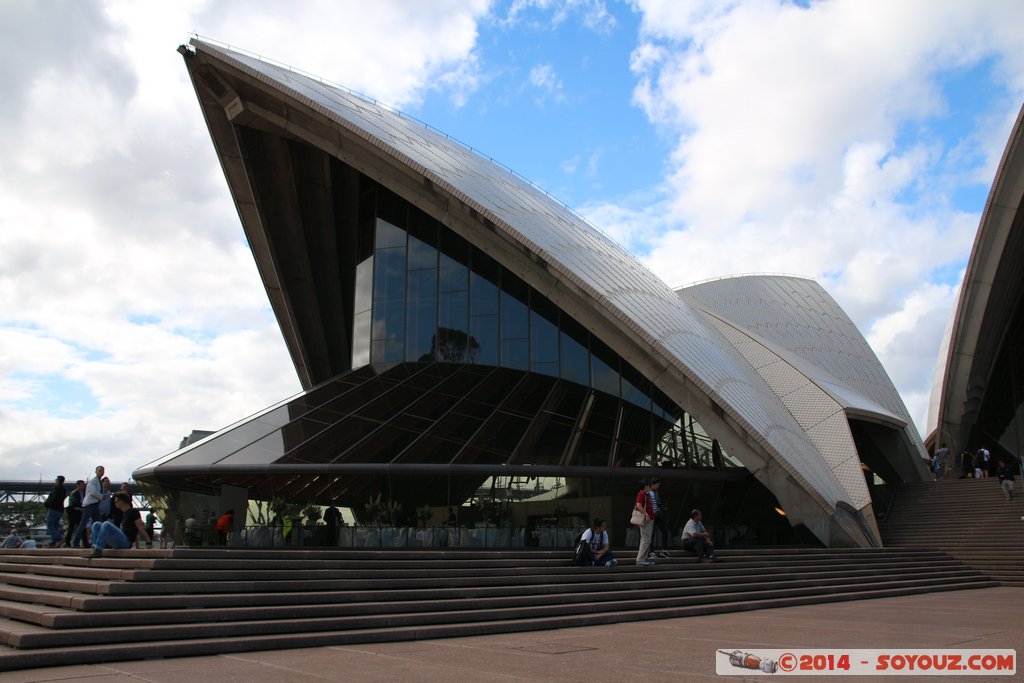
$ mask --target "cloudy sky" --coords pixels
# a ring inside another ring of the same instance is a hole
[[[0,4],[0,354],[0,478],[51,479],[57,472],[78,479],[102,462],[116,480],[173,449],[188,431],[223,427],[299,390],[176,47],[192,32],[302,69],[389,103],[487,154],[544,187],[635,253],[672,286],[739,272],[780,272],[816,277],[856,321],[891,375],[921,430],[938,347],[1000,155],[1024,97],[1024,4],[1017,0],[838,0],[831,2],[635,0],[550,0],[238,1],[3,0]]]

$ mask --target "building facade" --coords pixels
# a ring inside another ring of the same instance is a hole
[[[559,529],[583,526],[595,515],[608,519],[614,542],[625,542],[626,521],[640,478],[659,476],[677,528],[692,507],[702,507],[723,541],[878,546],[873,497],[883,500],[885,485],[924,477],[922,444],[896,391],[854,325],[819,286],[802,278],[732,278],[674,291],[626,251],[531,183],[423,124],[338,87],[218,45],[194,38],[182,52],[245,231],[304,391],[298,395],[141,468],[135,474],[174,517],[205,500],[210,509],[279,500],[345,507],[355,523],[399,529],[459,527],[478,545],[546,545]]]
[[[1022,108],[1013,127],[986,203],[961,287],[957,306],[953,313],[939,359],[932,391],[928,428],[930,445],[936,448],[945,443],[955,453],[987,448],[997,460],[1019,458],[1024,451],[1024,296],[1024,114]]]

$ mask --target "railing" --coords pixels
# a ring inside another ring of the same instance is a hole
[[[234,530],[225,538],[227,547],[268,548],[497,548],[572,548],[574,539],[587,528],[578,526],[544,527],[464,527],[344,526],[332,529],[323,524],[314,526],[296,526],[286,530],[279,526],[256,525]],[[226,544],[211,527],[195,526],[180,534],[180,538],[164,538],[167,546],[213,547]],[[742,546],[763,543],[755,531],[744,525],[735,527],[727,525],[717,531],[716,544]],[[623,547],[637,547],[640,540],[637,527],[629,527],[625,532]],[[682,547],[678,528],[669,534],[669,547]]]
[[[583,531],[584,527],[540,527],[529,529],[525,527],[426,527],[350,526],[330,528],[325,525],[293,527],[287,530],[279,526],[256,525],[234,530],[227,536],[226,545],[230,547],[271,547],[314,548],[318,547],[375,548],[570,548],[575,537]],[[220,546],[225,542],[209,527],[194,527],[181,533],[181,538],[173,539],[175,545],[198,546]]]

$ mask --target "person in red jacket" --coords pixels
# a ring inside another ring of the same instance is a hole
[[[650,480],[643,480],[643,487],[638,493],[635,500],[635,508],[646,515],[644,523],[638,526],[640,533],[640,542],[636,562],[637,566],[646,566],[653,565],[655,561],[647,559],[651,545],[655,514],[649,495],[650,487]]]
[[[219,545],[227,546],[228,536],[233,528],[233,510],[229,509],[225,514],[221,516],[215,524],[214,529],[217,539]]]

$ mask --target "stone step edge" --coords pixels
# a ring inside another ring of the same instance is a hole
[[[221,624],[198,627],[194,625],[178,625],[166,628],[136,628],[124,633],[126,639],[135,643],[145,643],[146,650],[153,641],[167,640],[161,635],[168,632],[181,631],[192,635],[203,634],[204,639],[259,638],[270,636],[290,638],[299,635],[316,635],[316,631],[284,631],[290,624],[281,621],[264,623],[242,623],[241,631],[251,630],[256,626],[272,629],[280,629],[279,633],[231,633],[218,637],[217,632],[239,630],[239,625]],[[833,588],[848,589],[837,591],[805,590],[794,596],[792,591],[779,591],[777,595],[764,596],[764,592],[753,592],[739,596],[729,594],[725,602],[713,600],[716,596],[701,596],[702,603],[713,607],[734,602],[741,602],[801,599],[826,603],[829,595],[890,594],[896,591],[926,592],[964,588],[925,582],[906,582],[903,586],[882,589],[859,586]],[[78,639],[80,644],[99,646],[110,643],[110,637],[118,632],[107,629],[63,632],[47,632],[5,634],[5,644],[25,648],[59,647],[61,640]],[[465,611],[418,614],[405,618],[402,622],[417,621],[421,624],[400,624],[395,628],[433,628],[440,625],[430,621],[437,616],[462,628],[493,624],[488,615],[495,613],[487,610],[463,610]],[[330,627],[335,623],[352,623],[355,629],[329,629],[329,633],[361,632],[370,629],[380,629],[379,622],[395,622],[396,618],[390,615],[352,618],[354,620],[301,620],[293,624],[300,629],[316,625]],[[668,616],[678,609],[686,610],[699,605],[666,605],[656,596],[648,599],[623,601],[623,605],[633,608],[625,611],[632,614],[647,614],[648,619],[656,610],[658,617]],[[564,613],[564,605],[512,608],[523,615],[500,621],[525,622],[570,616]],[[581,603],[571,616],[581,616],[621,613],[598,610],[615,605]],[[996,582],[979,582],[976,587],[982,588],[999,586]],[[649,608],[639,611],[634,608],[639,604],[651,603]],[[91,636],[94,640],[80,643]],[[0,670],[4,660],[0,656]]]
[[[311,618],[398,614],[411,612],[448,611],[465,606],[470,598],[454,596],[425,597],[418,599],[377,600],[375,596],[362,603],[348,601],[269,605],[246,605],[219,607],[100,611],[85,611],[0,599],[0,617],[55,630],[193,624],[297,619],[304,614]],[[972,580],[982,577],[976,570],[964,569],[902,578],[890,577],[883,581],[870,575],[829,580],[810,578],[784,580],[766,585],[762,582],[730,583],[708,583],[695,581],[685,586],[663,586],[615,588],[600,592],[544,593],[475,596],[471,598],[473,605],[488,609],[506,606],[553,605],[573,605],[586,601],[602,603],[628,599],[675,598],[706,595],[709,589],[732,594],[763,590],[778,591],[809,588],[825,588],[837,585],[871,585],[882,586],[909,581],[950,582]]]

